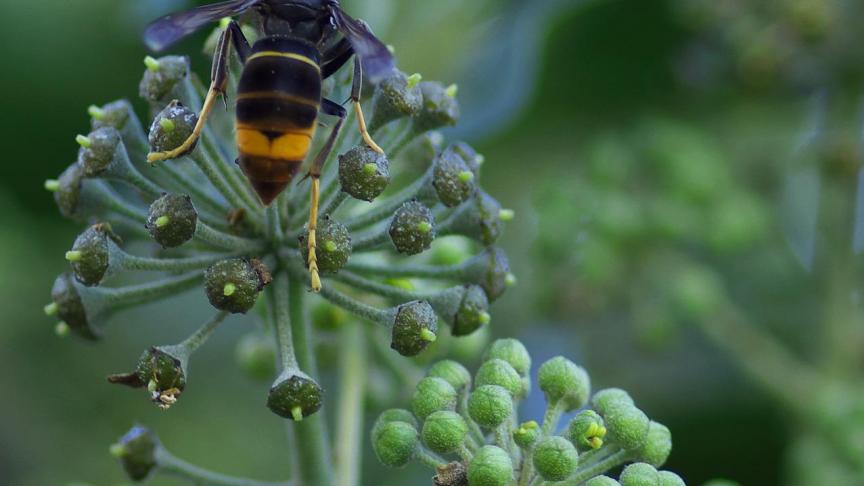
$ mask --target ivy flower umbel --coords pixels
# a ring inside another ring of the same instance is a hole
[[[560,355],[540,364],[537,383],[547,398],[547,410],[541,422],[530,420],[519,424],[516,410],[519,402],[529,391],[520,385],[530,373],[531,358],[522,343],[513,339],[500,339],[490,344],[473,379],[460,364],[449,360],[436,363],[418,383],[411,404],[412,412],[400,409],[388,410],[379,417],[371,437],[374,451],[384,465],[397,468],[415,460],[437,471],[434,481],[437,486],[516,486],[539,485],[573,486],[585,484],[637,486],[642,484],[683,485],[681,478],[670,472],[656,470],[666,461],[672,446],[669,429],[647,418],[625,391],[618,389],[600,390],[592,396],[588,374],[580,367]],[[632,463],[621,475],[620,482],[601,475],[626,463]],[[582,409],[559,434],[559,423],[563,412]]]
[[[273,413],[291,420],[304,421],[326,403],[325,390],[318,382],[306,317],[309,201],[301,180],[265,208],[235,163],[234,117],[214,109],[196,144],[180,158],[149,165],[146,154],[173,150],[194,130],[206,91],[184,56],[147,57],[139,91],[150,112],[141,120],[126,100],[90,107],[90,133],[78,135],[78,159],[56,178],[45,182],[63,216],[88,224],[66,253],[71,269],[56,279],[45,313],[58,319],[57,333],[99,340],[119,312],[197,289],[201,305],[211,304],[214,316],[179,344],[148,347],[131,373],[112,375],[110,381],[147,390],[147,396],[163,409],[175,404],[188,385],[187,365],[192,354],[229,314],[264,315],[264,328],[274,337],[272,346],[262,342],[266,335],[258,332],[254,341],[246,339],[237,355],[252,374],[268,374],[274,353],[280,363],[265,404]],[[446,146],[434,130],[457,123],[459,113],[456,88],[395,72],[370,93],[363,110],[371,114],[368,128],[385,153],[370,149],[357,131],[343,130],[322,174],[316,248],[323,286],[319,298],[388,330],[392,349],[404,356],[415,356],[439,338],[442,321],[456,337],[469,334],[490,323],[489,305],[514,281],[504,252],[493,246],[504,221],[513,216],[480,188],[481,156],[463,141]],[[446,264],[435,263],[426,253],[443,238],[467,240],[474,253]],[[332,99],[348,99],[350,70],[343,71],[324,84],[325,94]],[[228,96],[229,103],[241,67],[232,62]],[[438,414],[439,426],[429,428],[429,434],[459,420]],[[383,435],[395,440],[412,435],[396,429]],[[300,434],[321,433],[319,425],[302,428]],[[321,449],[311,446],[299,454],[321,455]],[[410,279],[410,286],[392,286],[393,279]],[[441,451],[453,447],[454,439],[440,441]]]

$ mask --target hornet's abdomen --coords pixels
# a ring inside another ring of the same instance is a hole
[[[321,76],[317,49],[305,41],[281,37],[267,37],[256,42],[244,67],[238,86],[236,114],[236,139],[239,151],[240,166],[264,204],[269,205],[287,186],[300,168],[309,148],[316,129],[316,122],[321,99]]]

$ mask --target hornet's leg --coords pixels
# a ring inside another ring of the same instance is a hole
[[[326,114],[338,117],[337,121],[324,145],[314,160],[307,177],[311,177],[311,197],[310,212],[308,224],[308,256],[307,263],[310,274],[311,284],[311,291],[318,292],[321,288],[321,282],[317,262],[316,247],[316,237],[320,190],[320,177],[323,166],[333,149],[347,113],[341,105],[326,99],[322,99],[321,111]]]
[[[360,99],[362,84],[362,66],[359,57],[355,55],[354,64],[354,71],[352,83],[351,98],[354,106],[355,114],[357,119],[359,130],[366,144],[375,151],[383,154],[384,150],[374,141],[368,132],[365,120],[360,103]]]
[[[242,62],[244,62],[251,49],[238,24],[232,21],[219,37],[215,53],[211,74],[211,83],[196,124],[190,136],[178,147],[170,151],[149,153],[147,157],[148,162],[152,163],[164,160],[177,158],[192,151],[205,125],[207,119],[218,97],[224,94],[228,76],[228,60],[229,50],[232,42]]]

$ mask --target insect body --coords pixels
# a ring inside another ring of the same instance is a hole
[[[162,50],[178,40],[212,22],[250,10],[255,13],[262,38],[250,47],[238,24],[232,20],[222,33],[217,44],[211,76],[211,84],[197,123],[190,137],[174,150],[147,154],[150,163],[182,156],[193,150],[209,114],[219,96],[224,94],[228,78],[227,66],[229,51],[233,48],[244,66],[237,89],[236,134],[240,166],[264,205],[269,205],[287,186],[299,170],[308,152],[320,113],[337,117],[337,121],[309,171],[311,182],[311,201],[309,223],[309,266],[313,291],[321,287],[315,252],[320,172],[333,147],[347,113],[341,105],[321,96],[321,82],[337,71],[353,56],[354,72],[351,95],[360,131],[366,143],[374,150],[383,152],[368,134],[359,101],[364,72],[374,81],[393,70],[393,59],[387,48],[360,22],[343,13],[337,0],[230,0],[163,17],[151,24],[145,32],[145,42],[154,50]]]

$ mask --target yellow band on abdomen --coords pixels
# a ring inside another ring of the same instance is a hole
[[[252,129],[238,128],[236,136],[237,144],[241,153],[249,155],[286,160],[301,160],[305,158],[311,143],[311,134],[288,132],[272,140],[260,131]]]

